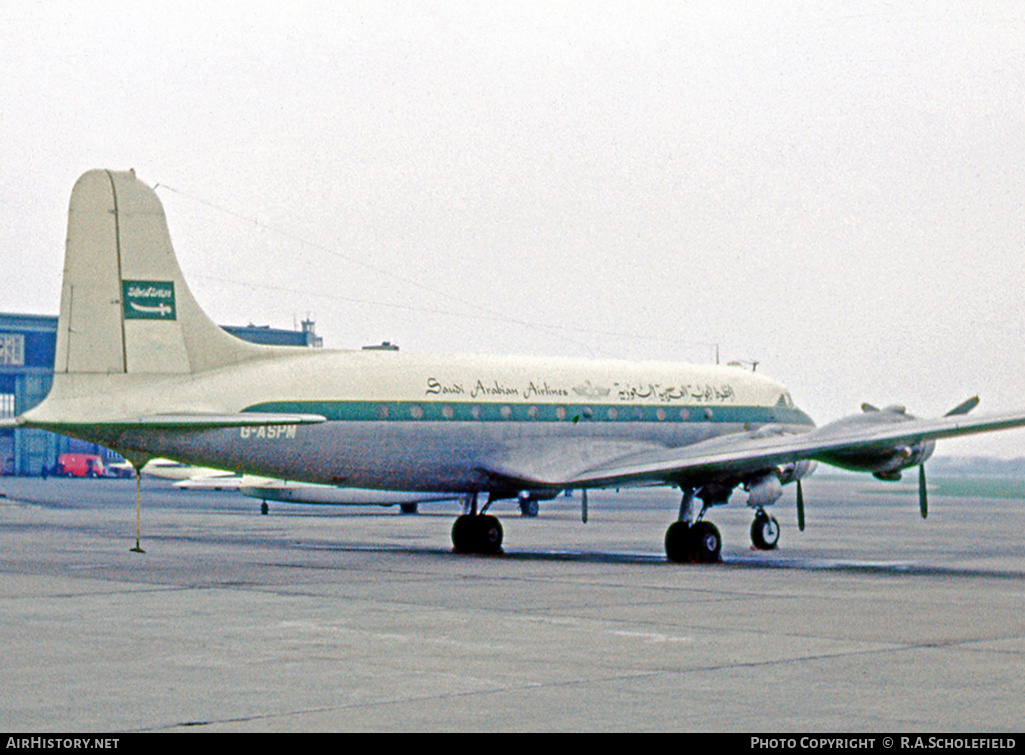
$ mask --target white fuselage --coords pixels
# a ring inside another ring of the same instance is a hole
[[[276,351],[227,371],[215,370],[189,376],[76,376],[79,396],[62,395],[62,406],[76,403],[99,423],[114,417],[154,415],[188,406],[192,411],[299,413],[323,415],[328,421],[315,425],[272,425],[196,431],[125,431],[98,439],[120,450],[283,479],[392,490],[483,491],[497,487],[493,474],[483,472],[514,460],[517,469],[536,470],[540,477],[551,463],[580,471],[627,452],[676,447],[769,424],[811,427],[811,420],[793,405],[784,385],[740,368],[667,363],[526,358],[435,357],[376,351]]]

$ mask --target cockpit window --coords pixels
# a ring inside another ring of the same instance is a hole
[[[777,403],[777,406],[788,408],[793,408],[794,404],[789,392],[784,392],[780,397]]]

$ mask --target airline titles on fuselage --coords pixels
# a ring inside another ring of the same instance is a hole
[[[493,398],[532,400],[577,396],[589,400],[613,397],[621,402],[658,402],[662,403],[683,402],[693,403],[734,402],[735,390],[731,384],[697,384],[663,385],[659,383],[637,384],[613,382],[611,388],[594,386],[587,380],[585,385],[568,389],[542,380],[536,381],[530,380],[524,387],[514,387],[495,379],[486,380],[478,379],[472,384],[452,381],[444,382],[433,377],[428,377],[423,395],[434,396],[467,396],[472,399]]]

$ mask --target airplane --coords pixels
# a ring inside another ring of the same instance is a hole
[[[230,471],[190,465],[168,459],[157,458],[149,461],[140,472],[144,475],[171,481],[174,487],[183,490],[237,490],[247,497],[261,500],[261,514],[269,514],[269,501],[293,504],[351,507],[399,507],[402,514],[417,514],[420,504],[458,501],[466,503],[464,494],[439,492],[435,493],[348,488],[322,484],[297,482],[250,475],[241,475]],[[537,516],[538,510],[534,501],[534,508],[521,506],[521,516]],[[124,463],[124,467],[134,472],[130,464]]]
[[[243,495],[261,500],[261,513],[268,514],[268,501],[296,504],[342,506],[370,506],[385,507],[398,506],[403,514],[416,514],[420,504],[459,501],[465,499],[463,494],[376,490],[371,490],[278,480],[247,477],[242,478],[240,489]]]
[[[588,489],[657,485],[674,486],[683,492],[679,511],[665,533],[665,552],[669,561],[707,563],[721,561],[721,533],[704,515],[742,488],[755,514],[751,532],[754,547],[770,550],[778,545],[779,523],[766,511],[781,497],[783,484],[796,484],[798,523],[804,529],[802,481],[819,462],[892,480],[918,466],[920,514],[928,514],[924,466],[939,438],[1025,426],[1025,412],[969,417],[978,399],[970,399],[938,419],[916,419],[899,406],[864,410],[819,428],[793,401],[786,386],[762,374],[730,366],[528,357],[436,356],[377,350],[310,350],[251,344],[229,335],[206,316],[187,286],[172,248],[162,204],[154,191],[129,171],[92,170],[78,180],[71,194],[53,384],[44,402],[2,425],[40,428],[96,442],[119,452],[139,469],[155,457],[274,478],[351,488],[467,495],[467,510],[453,521],[452,542],[457,553],[501,553],[504,529],[489,509],[498,500],[541,501],[578,489],[585,521]]]
[[[144,475],[170,481],[175,487],[182,490],[238,490],[245,496],[261,500],[261,514],[269,513],[268,501],[309,505],[399,507],[403,514],[417,514],[419,503],[462,501],[463,494],[375,490],[344,488],[328,485],[277,480],[253,475],[240,475],[230,471],[190,465],[168,459],[157,458],[149,461],[140,472]]]
[[[163,458],[155,458],[148,461],[142,469],[141,474],[171,481],[176,484],[203,481],[220,481],[237,476],[233,472],[205,467],[198,467]]]

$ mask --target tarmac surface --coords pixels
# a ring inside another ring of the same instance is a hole
[[[779,551],[751,551],[744,495],[707,515],[724,534],[723,563],[706,566],[669,564],[661,542],[680,500],[673,490],[647,489],[589,494],[589,523],[581,524],[578,497],[542,503],[539,518],[521,518],[512,502],[494,506],[505,527],[505,554],[491,558],[451,552],[450,531],[458,507],[445,503],[405,517],[395,509],[314,507],[272,503],[269,516],[259,515],[259,502],[233,492],[177,491],[164,482],[143,480],[142,553],[135,553],[135,483],[130,480],[0,479],[0,730],[24,732],[275,731],[709,731],[775,734],[802,732],[1020,732],[1025,729],[1025,504],[1020,495],[996,498],[931,495],[929,520],[921,521],[914,486],[814,477],[805,482],[807,530],[798,533],[791,489],[773,509],[783,528]]]

